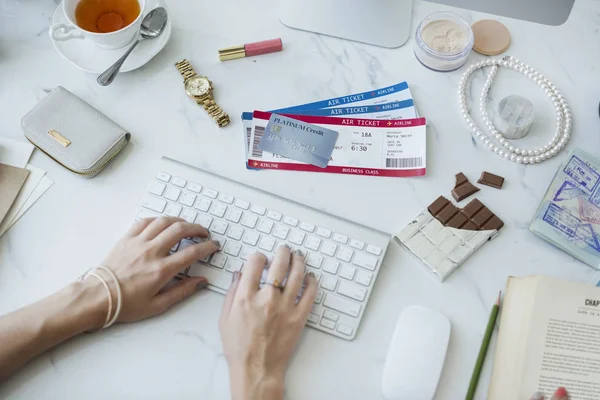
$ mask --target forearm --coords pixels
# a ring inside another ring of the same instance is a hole
[[[70,284],[58,292],[33,304],[4,316],[0,317],[0,381],[5,379],[24,364],[33,358],[60,343],[85,331],[100,327],[103,323],[107,313],[108,301],[102,287],[89,279],[84,282],[78,282]]]
[[[265,374],[255,370],[251,367],[244,367],[240,368],[232,367],[230,369],[231,395],[233,400],[282,400],[284,392],[284,379],[283,374],[278,377],[268,376]]]

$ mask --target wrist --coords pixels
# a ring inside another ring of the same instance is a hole
[[[230,370],[230,375],[232,399],[237,400],[279,400],[283,399],[284,387],[284,372],[270,373],[257,366],[248,365],[243,367],[232,367]]]
[[[78,324],[79,333],[101,329],[105,322],[108,311],[108,300],[106,290],[97,279],[89,277],[81,281],[77,281],[70,284],[65,288],[66,294],[70,300],[68,308],[72,310],[72,315],[78,320]]]

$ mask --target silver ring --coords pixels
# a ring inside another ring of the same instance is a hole
[[[280,281],[276,279],[267,279],[264,283],[264,285],[269,285],[281,291],[283,291],[283,287]]]

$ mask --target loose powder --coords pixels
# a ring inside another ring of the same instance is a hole
[[[468,31],[456,23],[449,20],[437,20],[429,23],[422,29],[421,34],[422,38],[426,45],[437,52],[451,54],[457,53],[465,48],[469,41]]]

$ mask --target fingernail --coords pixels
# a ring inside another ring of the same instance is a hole
[[[237,281],[239,277],[239,271],[235,271],[232,275],[232,283],[233,283]]]
[[[220,241],[216,240],[212,240],[212,244],[213,243],[218,247],[219,247],[220,249],[221,245]]]
[[[554,397],[557,399],[562,399],[567,398],[568,394],[566,389],[563,387],[559,387],[554,394]]]
[[[199,289],[203,289],[207,287],[208,287],[209,284],[207,280],[201,280],[196,284],[196,288]]]
[[[291,250],[290,246],[286,243],[280,246],[282,246],[282,247],[287,249],[290,250]]]
[[[294,249],[294,254],[298,256],[302,256],[302,252],[298,249],[296,249],[295,251]]]
[[[531,400],[543,400],[543,394],[540,392],[536,392],[532,395]]]
[[[314,272],[310,271],[309,273],[308,271],[308,276],[309,276],[314,279],[316,279],[316,274],[315,276]]]

